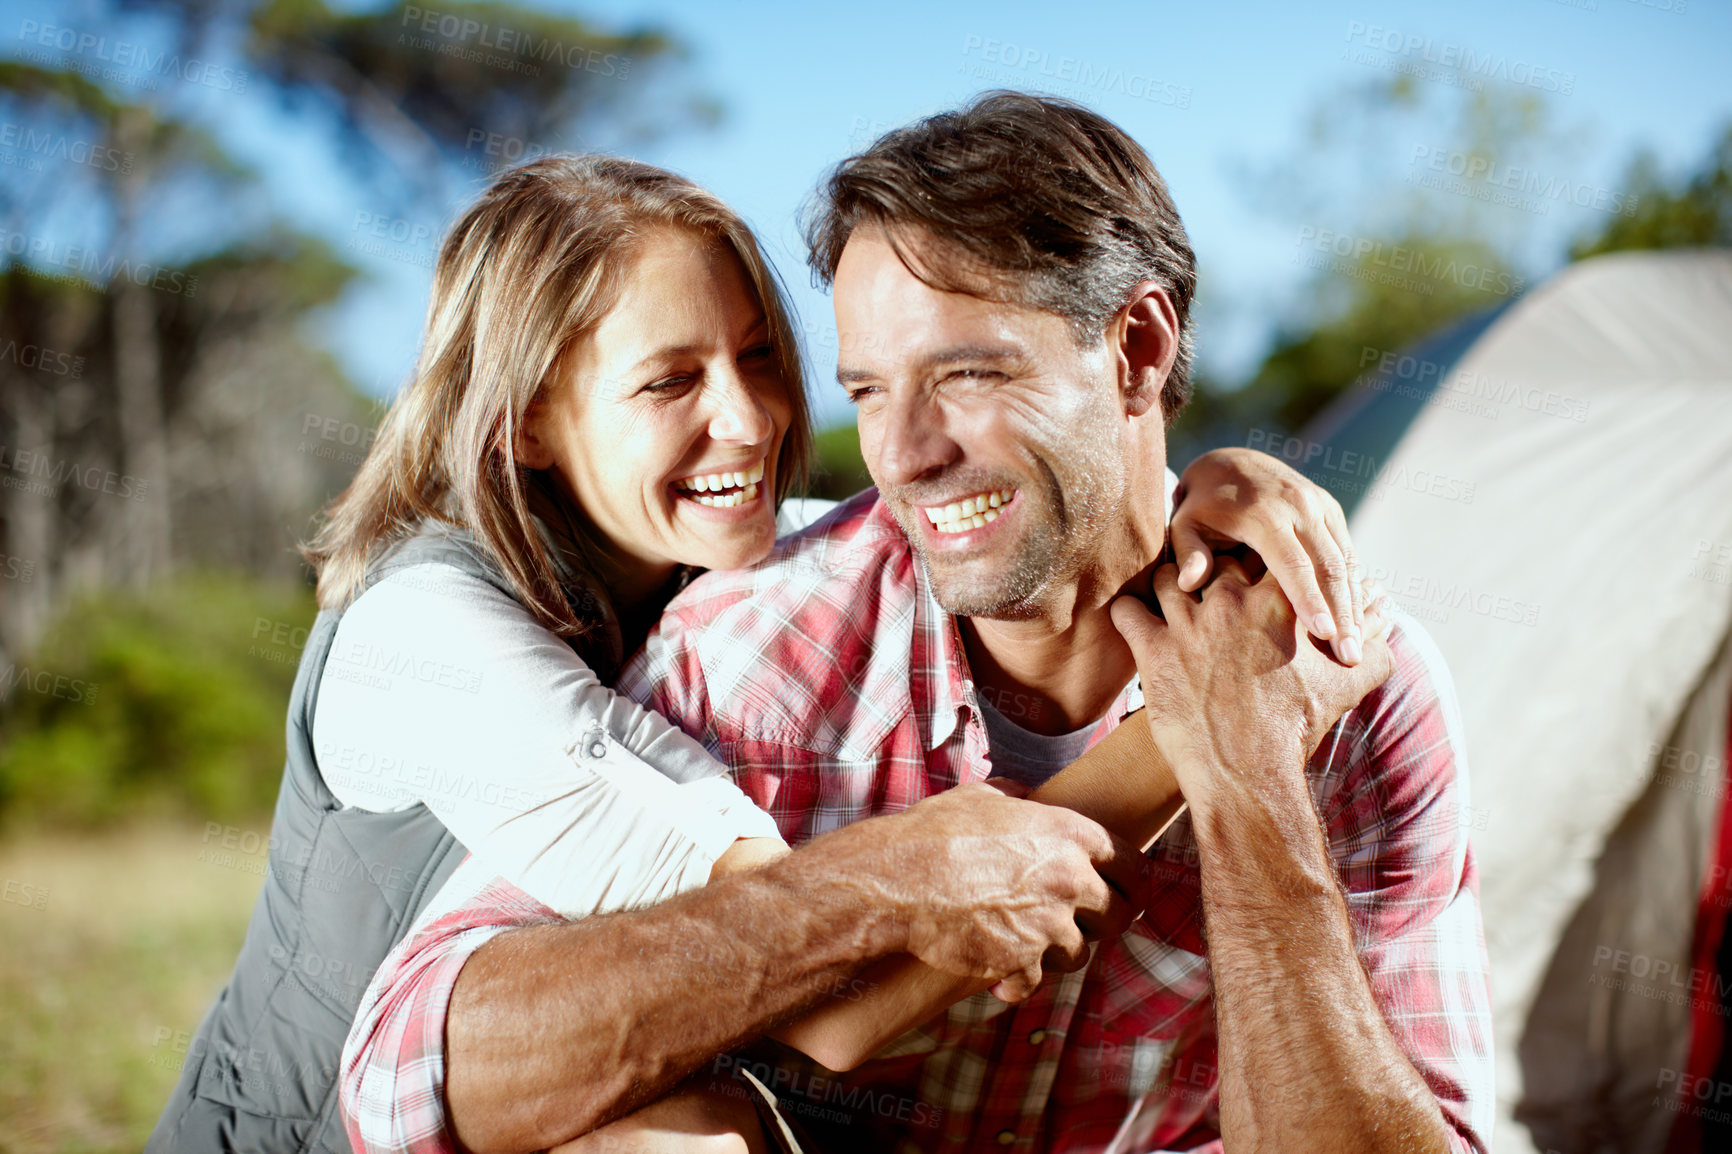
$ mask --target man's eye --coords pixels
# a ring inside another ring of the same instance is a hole
[[[875,386],[863,386],[858,388],[848,389],[847,396],[849,401],[856,405],[876,395],[880,390]]]

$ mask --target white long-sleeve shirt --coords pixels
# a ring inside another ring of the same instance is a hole
[[[503,876],[566,917],[645,906],[706,883],[716,859],[738,838],[779,836],[771,819],[738,790],[725,767],[662,716],[614,693],[562,639],[538,623],[522,604],[484,580],[446,564],[430,563],[398,570],[358,596],[340,620],[321,682],[313,726],[314,750],[327,785],[342,804],[383,813],[423,803],[474,855],[434,900],[440,910],[456,905],[477,884]],[[783,531],[819,515],[827,503],[789,503]]]

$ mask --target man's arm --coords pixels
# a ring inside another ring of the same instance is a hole
[[[475,1153],[546,1149],[653,1100],[708,1059],[813,1004],[872,959],[905,952],[956,978],[1003,983],[1019,997],[1038,985],[1043,964],[1074,968],[1088,958],[1079,917],[1103,934],[1122,933],[1136,912],[1101,876],[1111,876],[1121,892],[1141,891],[1141,855],[1078,814],[1009,797],[978,785],[958,787],[896,815],[854,823],[765,866],[646,910],[510,931],[481,946],[457,976],[445,1021],[445,1099],[454,1136]],[[365,1061],[392,1067],[397,1056],[384,1052]]]
[[[905,955],[881,960],[862,973],[866,994],[833,999],[820,1002],[808,1013],[776,1032],[774,1036],[838,1072],[853,1069],[895,1038],[961,1000],[989,987],[989,983],[954,978]],[[1119,838],[1146,851],[1185,809],[1177,778],[1143,717],[1133,715],[1076,761],[1027,796],[1032,801],[1069,808],[1097,822]],[[1305,690],[1318,705],[1305,740],[1307,752],[1315,750],[1335,722],[1383,681],[1388,663],[1376,660],[1351,669],[1323,662],[1310,669]],[[1375,606],[1361,611],[1364,645],[1378,658],[1389,627],[1388,615]],[[753,850],[719,860],[717,870],[725,874],[756,863]],[[1296,699],[1286,706],[1299,720],[1301,703]]]
[[[1440,1107],[1448,1064],[1465,1056],[1446,1045],[1427,1050],[1406,1022],[1400,1042],[1367,972],[1375,940],[1363,958],[1305,775],[1303,737],[1267,706],[1310,663],[1327,659],[1297,627],[1290,609],[1266,578],[1255,582],[1237,565],[1227,566],[1199,601],[1179,591],[1170,565],[1155,574],[1164,623],[1129,601],[1114,604],[1114,618],[1138,657],[1156,741],[1171,759],[1191,808],[1198,850],[1219,1036],[1221,1133],[1228,1148],[1412,1152],[1467,1148],[1471,1129],[1462,1117],[1490,1087],[1465,1088],[1449,1122]],[[1472,901],[1458,854],[1431,852],[1437,843],[1452,848],[1459,833],[1452,807],[1440,804],[1454,765],[1431,766],[1421,757],[1391,776],[1370,807],[1397,812],[1377,836],[1405,839],[1398,847],[1367,840],[1362,857],[1385,856],[1361,884],[1384,887],[1383,945],[1408,954],[1411,983],[1426,988],[1424,969],[1442,972],[1437,939],[1449,936],[1449,952],[1461,952],[1461,920],[1472,931]],[[1429,1016],[1474,1033],[1475,1013],[1447,1010],[1452,994],[1431,988]],[[1466,970],[1442,983],[1467,989],[1474,975]],[[1384,982],[1380,990],[1391,1002],[1399,983]],[[1425,1058],[1431,1082],[1415,1065]]]
[[[965,998],[993,986],[993,982],[940,971],[905,953],[876,962],[860,974],[863,983],[847,984],[850,996],[819,999],[806,1014],[775,1031],[773,1036],[836,1071],[851,1070],[900,1035]],[[1126,722],[1028,797],[1031,801],[1067,808],[1093,819],[1129,845],[1145,850],[1185,807],[1177,781],[1144,724]],[[762,850],[739,841],[740,852],[724,854],[716,868],[719,877],[762,863]]]

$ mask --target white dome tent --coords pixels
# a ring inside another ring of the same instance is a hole
[[[1352,525],[1363,563],[1435,638],[1454,672],[1469,748],[1472,828],[1492,970],[1499,1088],[1497,1151],[1663,1151],[1679,1115],[1695,1108],[1732,1110],[1732,1083],[1690,1081],[1692,1024],[1705,997],[1717,1012],[1720,971],[1692,956],[1699,908],[1718,853],[1732,687],[1732,252],[1680,251],[1610,255],[1575,265],[1523,299],[1433,339],[1403,358],[1367,354],[1379,367],[1280,451],[1353,505]]]

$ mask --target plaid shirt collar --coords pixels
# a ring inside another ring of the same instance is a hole
[[[969,723],[982,724],[979,705],[957,617],[941,607],[934,594],[926,568],[886,505],[872,493],[872,504],[865,517],[872,535],[867,539],[884,548],[902,550],[915,572],[912,584],[914,653],[910,657],[910,693],[928,754],[943,745]],[[1102,739],[1123,717],[1143,706],[1140,678],[1134,676],[1098,724],[1094,740]],[[1173,488],[1169,482],[1167,502],[1170,514]],[[895,543],[883,541],[879,534],[894,535]],[[851,507],[868,496],[864,494],[847,503]],[[925,660],[921,660],[924,638]]]

